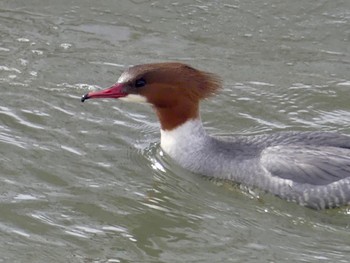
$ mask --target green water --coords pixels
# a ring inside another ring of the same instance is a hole
[[[335,131],[350,134],[350,76],[350,4],[346,1],[274,1],[265,3],[253,1],[85,1],[1,0],[0,8],[0,262],[350,262],[349,208],[326,211],[313,211],[268,195],[256,195],[226,183],[213,182],[183,170],[163,154],[159,146],[159,127],[151,108],[143,105],[107,100],[80,102],[80,96],[90,90],[107,87],[115,82],[126,66],[157,61],[181,61],[218,74],[225,80],[223,90],[218,96],[203,103],[201,109],[203,120],[208,132],[221,135],[266,133],[284,130],[316,130]]]

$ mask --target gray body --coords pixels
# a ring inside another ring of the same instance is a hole
[[[161,131],[161,145],[164,151],[168,154],[183,167],[193,172],[212,177],[231,180],[237,183],[251,187],[255,187],[271,193],[289,201],[293,201],[305,206],[317,209],[329,208],[349,204],[350,200],[350,137],[342,134],[319,132],[286,132],[267,135],[247,136],[237,136],[221,139],[209,136],[202,127],[200,120],[190,120],[172,131]]]

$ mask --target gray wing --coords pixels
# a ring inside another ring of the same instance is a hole
[[[324,185],[332,183],[348,177],[350,178],[350,149],[327,146],[299,146],[284,145],[278,146],[267,147],[261,154],[261,163],[264,168],[274,176],[285,179],[289,179],[294,182],[315,185]]]

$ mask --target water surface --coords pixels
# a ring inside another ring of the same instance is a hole
[[[150,106],[107,100],[91,101],[81,104],[78,98],[88,91],[111,86],[127,66],[157,61],[180,61],[220,75],[224,81],[223,91],[216,97],[203,103],[201,109],[203,120],[208,132],[221,135],[270,133],[284,130],[333,131],[350,134],[350,77],[350,4],[346,1],[272,1],[268,2],[246,1],[82,1],[5,0],[0,2],[0,91],[0,262],[348,262],[350,254],[349,208],[315,211],[266,195],[239,188],[227,183],[211,181],[185,171],[163,154],[159,146],[159,126]]]

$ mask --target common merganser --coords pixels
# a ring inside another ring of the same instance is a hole
[[[152,105],[159,119],[161,128],[161,149],[181,166],[195,173],[217,178],[230,180],[249,187],[258,188],[287,200],[315,209],[331,208],[350,204],[350,136],[327,132],[280,132],[269,135],[243,136],[233,136],[229,139],[221,139],[208,135],[203,128],[199,113],[199,102],[203,99],[207,98],[216,93],[221,87],[221,81],[216,75],[195,69],[188,65],[175,62],[137,65],[129,68],[121,75],[117,83],[105,90],[87,93],[80,99],[83,103],[86,99],[101,98],[118,98],[126,101],[145,102]]]

